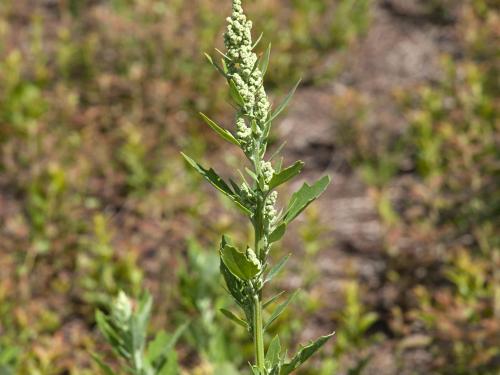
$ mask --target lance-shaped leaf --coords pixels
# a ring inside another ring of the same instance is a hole
[[[148,362],[152,364],[154,368],[158,369],[162,369],[165,365],[172,352],[176,343],[183,333],[187,327],[189,323],[185,323],[178,328],[174,333],[175,334],[170,335],[163,331],[158,332],[154,339],[149,344],[147,350],[146,358]]]
[[[242,280],[246,281],[250,280],[258,274],[260,270],[260,265],[248,259],[246,255],[240,252],[234,247],[228,244],[227,244],[220,250],[221,259],[232,274]]]
[[[265,358],[266,364],[268,368],[272,368],[279,364],[280,360],[281,348],[280,340],[277,334],[273,339],[269,345]]]
[[[271,123],[275,118],[276,118],[285,110],[293,96],[299,85],[301,81],[302,80],[299,80],[292,89],[282,102],[276,109],[276,110],[271,113],[269,118],[266,123],[267,124]]]
[[[223,76],[227,78],[227,75],[223,68],[213,61],[212,57],[209,54],[205,53],[205,55],[209,63],[213,66],[214,66],[217,71]]]
[[[301,161],[296,161],[293,165],[282,170],[278,173],[274,174],[269,184],[269,190],[273,189],[286,182],[298,175],[302,170],[305,163]]]
[[[293,358],[290,362],[285,363],[282,367],[280,375],[287,375],[293,372],[312,356],[315,352],[321,348],[335,333],[331,333],[331,334],[321,337],[315,341],[301,348],[297,354]]]
[[[284,215],[283,220],[287,225],[294,219],[311,203],[316,199],[325,191],[331,180],[329,176],[325,176],[319,180],[311,186],[306,183],[296,192],[292,196]]]
[[[269,161],[271,161],[275,159],[280,153],[283,149],[286,144],[286,141],[284,141],[274,152],[269,159]],[[275,170],[277,170],[279,173],[281,170],[281,166]]]
[[[235,103],[242,107],[244,106],[245,102],[243,98],[239,92],[235,82],[231,79],[228,81],[230,90],[229,90],[231,98],[235,101]]]
[[[119,332],[117,330],[109,321],[106,315],[101,311],[97,310],[95,314],[95,320],[100,332],[117,352],[120,356],[125,356],[129,355],[129,342],[127,342],[126,338],[121,337]]]
[[[277,264],[272,267],[267,276],[265,280],[266,283],[269,282],[277,275],[281,272],[284,266],[288,260],[290,256],[290,254],[288,254],[280,260]]]
[[[286,308],[297,294],[299,292],[297,291],[296,291],[284,302],[277,307],[268,320],[265,324],[264,326],[264,330],[265,330],[283,313]]]
[[[286,231],[287,227],[286,223],[282,223],[270,234],[269,239],[269,243],[272,243],[280,240],[284,235]]]
[[[234,137],[232,133],[225,129],[220,126],[204,114],[200,113],[201,116],[206,123],[220,136],[227,141],[239,147],[241,147],[241,146],[238,140]]]
[[[247,329],[249,328],[248,324],[242,319],[229,310],[223,308],[219,310],[229,319],[238,325],[239,325]]]
[[[146,339],[147,328],[149,321],[151,313],[153,300],[151,294],[145,293],[139,298],[137,312],[133,315],[132,320],[132,333],[135,338],[135,348],[137,349],[142,348]]]
[[[271,43],[270,43],[263,56],[259,67],[262,73],[262,77],[263,76],[266,74],[268,67],[270,58],[271,50]]]
[[[264,34],[262,32],[254,43],[252,47],[252,50],[254,50],[260,42]]]
[[[264,146],[267,144],[267,140],[269,136],[271,128],[272,121],[280,115],[285,109],[289,103],[301,81],[300,79],[294,87],[274,112],[270,112],[267,120],[264,125],[264,129],[262,137],[263,143]],[[266,147],[263,146],[264,151]]]
[[[183,153],[181,153],[187,162],[208,181],[217,189],[232,200],[242,211],[248,215],[250,215],[251,211],[243,205],[243,203],[239,201],[239,197],[235,195],[231,189],[223,179],[211,168],[207,170],[197,163],[192,159]]]
[[[103,361],[97,354],[93,353],[91,353],[91,355],[93,359],[104,373],[106,375],[116,375],[116,373],[112,370],[110,366],[109,366],[105,363]],[[8,371],[7,374],[9,373]]]
[[[263,309],[265,309],[274,302],[285,293],[285,291],[281,291],[263,303]]]

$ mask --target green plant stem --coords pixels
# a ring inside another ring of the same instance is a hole
[[[254,335],[253,339],[254,339],[256,365],[259,370],[261,374],[264,374],[265,368],[265,359],[263,331],[262,310],[262,304],[261,299],[259,293],[254,296],[253,312],[253,316],[254,322],[253,327]]]
[[[264,338],[262,312],[261,292],[256,291],[254,296],[253,307],[253,338],[254,342],[256,366],[262,374],[264,374],[265,368],[265,359]],[[263,204],[259,198],[255,213],[254,224],[255,236],[254,234],[255,246],[255,252],[258,258],[262,260],[261,248],[260,244],[262,235],[262,208]]]

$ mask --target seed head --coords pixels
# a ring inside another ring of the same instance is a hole
[[[252,50],[252,38],[251,34],[252,26],[252,22],[248,20],[243,11],[241,0],[233,0],[233,9],[231,17],[227,18],[227,30],[224,36],[224,40],[227,51],[227,55],[230,60],[226,61],[228,69],[228,76],[235,84],[237,91],[243,99],[242,111],[241,116],[256,120],[257,126],[254,136],[257,139],[261,137],[267,120],[270,107],[269,101],[263,85],[263,75],[257,64],[258,59],[256,54]],[[247,141],[245,144],[251,148],[255,146]],[[240,131],[238,124],[236,129]]]

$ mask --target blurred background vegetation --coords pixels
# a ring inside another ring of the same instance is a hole
[[[500,152],[499,92],[500,4],[494,0],[248,0],[247,9],[264,41],[273,43],[273,55],[267,81],[272,97],[280,96],[300,76],[304,81],[287,116],[275,127],[275,147],[287,139],[286,156],[303,158],[308,163],[305,178],[327,171],[334,179],[328,194],[309,210],[276,254],[294,252],[291,270],[280,279],[282,288],[303,287],[299,300],[274,328],[296,343],[336,329],[335,339],[303,374],[498,374],[500,367]],[[107,309],[107,301],[121,289],[136,297],[144,286],[155,295],[154,326],[173,330],[188,318],[192,323],[180,343],[178,356],[186,374],[231,374],[245,368],[252,351],[244,332],[232,329],[218,311],[230,305],[218,276],[218,257],[214,247],[221,231],[237,234],[242,221],[221,208],[222,201],[180,161],[179,150],[209,160],[227,173],[241,160],[236,153],[222,159],[223,144],[209,134],[197,115],[200,110],[230,125],[224,83],[202,57],[221,44],[225,17],[231,8],[228,0],[4,0],[0,2],[0,374],[97,374],[88,352],[109,353],[95,327],[94,309]]]

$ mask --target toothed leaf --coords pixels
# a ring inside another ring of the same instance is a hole
[[[274,174],[269,184],[269,190],[273,189],[286,182],[298,175],[302,170],[305,163],[301,161],[297,161],[291,166],[282,170],[278,173]]]
[[[250,215],[251,211],[243,205],[243,203],[239,201],[239,197],[236,196],[231,189],[227,184],[212,168],[208,169],[203,168],[200,164],[197,163],[192,159],[183,153],[181,153],[182,155],[189,164],[208,181],[217,189],[232,200],[242,211],[248,215]]]
[[[279,364],[280,360],[281,346],[279,337],[276,335],[271,342],[268,348],[265,359],[268,364],[268,368],[272,368],[278,364]]]
[[[305,208],[322,194],[326,189],[330,182],[330,176],[325,176],[319,180],[311,186],[306,183],[296,192],[292,196],[284,215],[283,220],[287,225],[300,214]]]
[[[226,244],[221,250],[221,256],[222,260],[231,273],[235,276],[242,280],[246,281],[250,280],[254,277],[259,273],[260,269],[259,265],[249,260],[245,254],[240,252],[234,247],[230,245]]]
[[[287,375],[291,373],[301,366],[305,362],[318,350],[335,334],[331,332],[331,334],[321,337],[315,341],[301,348],[297,354],[293,358],[290,362],[283,364],[280,375]]]

